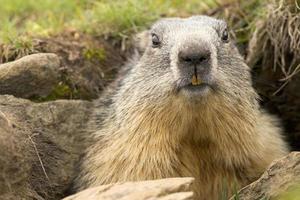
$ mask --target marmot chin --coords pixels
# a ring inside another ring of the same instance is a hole
[[[93,135],[94,142],[88,149],[82,160],[81,169],[75,183],[77,190],[100,185],[118,182],[157,179],[172,177],[195,177],[193,188],[195,195],[195,199],[219,199],[221,194],[225,191],[229,194],[259,177],[266,168],[274,159],[282,157],[289,151],[281,135],[282,131],[276,118],[271,116],[259,107],[257,94],[253,88],[249,68],[233,43],[230,39],[226,22],[206,16],[194,16],[189,18],[166,18],[155,23],[150,30],[146,49],[141,58],[131,65],[124,77],[113,84],[102,98],[96,101],[97,107],[95,116],[100,128]]]

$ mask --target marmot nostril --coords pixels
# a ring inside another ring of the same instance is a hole
[[[205,55],[203,55],[199,58],[199,62],[204,62],[209,60],[210,58],[210,53],[209,53]]]
[[[209,51],[203,52],[194,52],[190,53],[189,50],[186,52],[180,52],[179,55],[179,60],[182,62],[193,65],[198,65],[208,61],[210,58],[210,53]]]

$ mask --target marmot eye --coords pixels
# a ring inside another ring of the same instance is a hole
[[[154,47],[154,48],[159,46],[160,45],[160,41],[157,35],[156,34],[152,34],[152,47]]]
[[[221,36],[222,41],[227,42],[229,41],[229,36],[228,31],[229,30],[225,29],[222,34],[222,38]]]

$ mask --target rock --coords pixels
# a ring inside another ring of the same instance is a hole
[[[18,198],[20,199],[25,196],[22,194],[28,194],[28,197],[32,197],[33,193],[34,193],[24,180],[28,178],[27,172],[30,170],[30,167],[26,161],[27,155],[23,153],[23,148],[26,144],[25,135],[13,136],[12,131],[12,118],[0,111],[0,173],[0,199],[11,199]]]
[[[265,172],[258,180],[243,188],[238,192],[237,197],[238,198],[232,197],[231,200],[237,199],[244,200],[251,200],[272,199],[276,198],[285,192],[296,186],[297,187],[300,182],[300,152],[292,152],[287,156],[281,159],[274,161],[271,165]],[[297,191],[299,192],[300,187]]]
[[[65,196],[65,192],[70,186],[72,180],[75,174],[75,164],[83,150],[85,143],[83,139],[89,115],[91,103],[86,101],[64,100],[42,103],[33,103],[27,100],[21,99],[6,95],[0,96],[0,199],[59,199]]]
[[[49,53],[40,53],[26,56],[18,60],[0,65],[0,94],[9,94],[13,95],[17,97],[28,98],[36,96],[41,96],[43,97],[49,95],[53,89],[53,87],[59,83],[60,79],[60,75],[59,70],[60,66],[60,62],[59,58],[55,54]]]
[[[169,179],[151,180],[149,181],[131,182],[120,183],[105,185],[88,189],[87,189],[76,194],[68,197],[62,200],[98,200],[104,199],[107,200],[189,200],[193,199],[193,192],[190,192],[190,186],[194,179],[192,178],[167,178]]]

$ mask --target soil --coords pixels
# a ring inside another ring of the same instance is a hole
[[[101,37],[92,36],[73,31],[67,31],[62,34],[53,36],[46,38],[39,38],[32,41],[31,47],[26,50],[21,52],[14,50],[9,50],[13,47],[0,46],[0,63],[3,63],[11,61],[23,56],[35,53],[54,53],[60,57],[61,61],[60,73],[61,75],[61,83],[54,88],[53,93],[46,97],[32,96],[30,99],[34,101],[46,101],[58,99],[81,99],[90,100],[98,97],[99,94],[108,83],[113,80],[116,73],[126,60],[130,51],[130,46],[124,46],[125,43],[120,40],[122,39],[111,38],[105,39]]]

